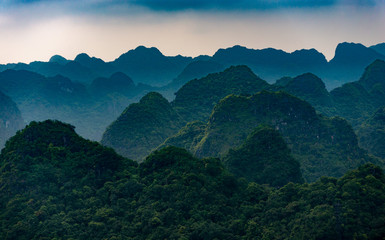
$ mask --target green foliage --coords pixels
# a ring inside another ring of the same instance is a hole
[[[176,94],[176,98],[171,104],[164,98],[160,94],[152,92],[143,97],[139,103],[131,104],[121,115],[118,119],[109,126],[103,136],[102,143],[107,146],[113,147],[116,151],[124,156],[140,161],[153,150],[161,144],[169,137],[177,133],[180,128],[185,125],[188,121],[205,120],[209,117],[213,107],[218,101],[230,93],[247,94],[255,93],[269,85],[266,82],[257,77],[247,66],[237,66],[229,68],[223,72],[214,74],[210,74],[206,77],[192,80],[182,87]],[[195,134],[197,132],[194,126],[195,130],[184,130],[180,133],[184,138],[188,135],[192,136],[191,131]],[[174,140],[173,145],[189,148],[190,143],[183,143],[177,144]]]
[[[247,94],[245,95],[253,94],[269,86],[266,82],[258,77],[246,66],[233,66],[220,73],[209,74],[208,76],[200,79],[195,79],[185,84],[179,91],[175,93],[176,97],[172,104],[175,109],[183,116],[186,121],[202,120],[206,120],[209,116],[213,108],[221,99],[230,94]]]
[[[206,126],[204,131],[197,131],[195,136],[180,134],[167,140],[179,146],[185,146],[197,156],[202,157],[212,156],[217,157],[224,157],[230,149],[241,145],[254,128],[260,124],[269,125],[280,132],[291,150],[295,159],[300,162],[302,174],[306,181],[313,181],[322,176],[331,176],[338,177],[343,175],[348,170],[357,167],[363,163],[374,160],[366,155],[364,151],[358,147],[357,139],[352,129],[346,121],[340,118],[329,118],[317,115],[313,107],[304,101],[283,92],[274,93],[263,91],[249,97],[230,95],[219,102],[215,107]],[[193,140],[194,144],[185,142]],[[184,144],[178,145],[178,140]]]
[[[330,93],[335,103],[335,109],[334,114],[344,117],[355,127],[361,124],[373,114],[380,107],[384,106],[385,94],[385,62],[381,60],[377,60],[365,68],[365,71],[359,81],[345,84],[341,87],[333,90]]]
[[[277,187],[283,186],[289,182],[299,183],[303,182],[300,170],[300,165],[291,155],[289,150],[284,140],[280,135],[279,132],[269,127],[261,125],[251,132],[243,145],[234,150],[230,149],[228,154],[224,157],[223,161],[230,171],[234,173],[237,176],[244,177],[248,180],[261,184],[268,184]]]
[[[359,128],[357,132],[359,139],[360,146],[361,146],[365,149],[367,149],[370,153],[383,159],[385,159],[385,108],[379,108],[374,115],[362,124]]]
[[[179,128],[183,126],[183,122],[180,117],[171,106],[169,102],[158,93],[154,92],[150,92],[139,101],[141,102],[132,104],[124,110],[120,117],[109,126],[103,136],[101,143],[104,145],[112,147],[119,153],[126,157],[140,161],[152,151],[155,148],[161,144],[167,137],[177,132]]]
[[[140,165],[119,156],[112,150],[76,136],[72,126],[55,121],[47,121],[42,123],[32,123],[9,141],[0,156],[0,239],[186,239],[381,239],[385,234],[385,176],[382,169],[372,164],[366,164],[338,179],[324,177],[311,184],[287,184],[279,189],[236,178],[226,170],[219,159],[213,158],[197,159],[184,149],[173,147],[167,147],[153,153]],[[285,147],[277,132],[262,126],[258,133],[268,135],[281,142],[281,149]],[[250,136],[248,144],[258,134]]]
[[[206,127],[206,124],[200,121],[194,121],[186,124],[186,126],[182,127],[179,131],[179,132],[172,136],[166,139],[158,148],[162,148],[166,146],[175,146],[180,147],[186,149],[191,152],[195,152],[195,148],[194,148],[204,135]]]
[[[315,75],[310,73],[306,73],[298,76],[294,78],[283,78],[278,80],[271,88],[273,90],[282,90],[306,101],[312,105],[316,110],[328,115],[334,108],[335,103],[327,90],[323,81]]]
[[[93,236],[92,229],[87,227],[101,212],[101,208],[106,202],[103,195],[103,187],[110,181],[119,181],[126,172],[132,172],[135,163],[118,155],[111,149],[103,147],[97,143],[88,141],[79,137],[72,126],[56,121],[47,120],[41,123],[33,122],[8,141],[0,156],[0,183],[1,187],[0,202],[0,220],[2,228],[0,232],[0,239],[76,238],[84,238],[84,236]]]

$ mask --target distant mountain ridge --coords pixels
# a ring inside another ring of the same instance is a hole
[[[180,55],[171,57],[163,55],[157,48],[140,46],[123,54],[113,61],[107,62],[95,57],[91,57],[84,53],[78,54],[74,60],[68,60],[58,55],[53,56],[49,62],[33,62],[29,64],[24,63],[0,65],[0,71],[8,69],[33,71],[46,76],[54,76],[58,74],[65,76],[74,81],[90,84],[94,78],[107,77],[116,72],[122,72],[131,77],[136,84],[141,83],[159,87],[171,84],[170,88],[176,90],[189,80],[203,77],[210,73],[217,72],[233,65],[247,65],[262,78],[271,83],[280,78],[286,76],[293,77],[308,72],[312,72],[323,79],[328,89],[332,89],[341,85],[358,79],[364,68],[376,59],[385,60],[384,50],[381,44],[369,47],[359,44],[345,42],[337,45],[334,58],[328,62],[323,54],[314,49],[305,49],[297,50],[291,53],[272,48],[260,49],[252,49],[237,45],[224,49],[220,49],[212,56],[185,57]],[[199,62],[199,68],[188,65],[195,62]]]

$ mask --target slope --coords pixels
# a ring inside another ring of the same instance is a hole
[[[223,159],[224,165],[234,174],[239,177],[244,177],[249,181],[255,182],[261,184],[268,184],[275,187],[281,187],[285,185],[289,182],[299,183],[303,182],[299,163],[292,157],[286,144],[279,132],[269,127],[261,125],[251,132],[243,144],[239,147],[234,149],[230,149],[227,155]]]
[[[4,145],[7,139],[14,135],[16,131],[22,128],[24,124],[24,122],[20,112],[16,104],[7,96],[1,92],[0,93],[0,147],[1,149]]]
[[[382,107],[375,112],[371,117],[358,127],[357,133],[359,141],[361,147],[369,151],[370,153],[383,159],[385,159],[385,107]]]
[[[335,104],[336,111],[335,113],[349,120],[353,126],[359,126],[364,120],[369,118],[377,109],[385,104],[385,62],[381,60],[377,60],[367,66],[362,76],[358,81],[345,84],[341,87],[335,89],[330,92],[330,94]]]
[[[357,139],[350,125],[344,120],[338,117],[328,118],[316,114],[314,108],[306,102],[283,92],[274,93],[264,91],[249,97],[230,95],[219,102],[215,107],[206,126],[200,128],[195,137],[189,135],[188,139],[192,139],[195,144],[187,143],[181,132],[176,135],[191,152],[200,157],[211,156],[223,157],[231,148],[240,146],[253,129],[260,124],[271,125],[281,133],[296,159],[300,162],[303,175],[307,181],[313,181],[321,176],[342,176],[346,171],[372,159],[365,155],[364,151],[358,147]],[[171,137],[165,141],[175,143],[175,139]],[[192,133],[188,129],[184,129],[184,133]]]
[[[186,121],[201,120],[206,120],[209,116],[214,105],[219,102],[220,99],[230,94],[243,94],[250,95],[268,87],[270,85],[257,76],[246,66],[233,66],[228,68],[224,71],[219,73],[210,74],[204,78],[191,80],[187,83],[175,93],[175,99],[171,104]]]
[[[177,132],[184,122],[171,106],[169,102],[158,93],[154,92],[150,92],[141,99],[139,103],[135,103],[128,106],[118,118],[108,127],[103,135],[101,143],[104,145],[112,147],[119,153],[125,156],[139,161],[150,153],[150,151],[160,144],[169,136]]]

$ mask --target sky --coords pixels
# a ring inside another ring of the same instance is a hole
[[[68,59],[74,59],[79,52],[100,58],[106,61],[112,61],[129,50],[141,45],[158,48],[164,55],[173,56],[180,54],[185,56],[212,55],[220,48],[226,48],[236,45],[241,45],[249,48],[260,49],[271,47],[290,52],[300,49],[314,48],[321,52],[330,60],[333,56],[337,44],[343,42],[352,42],[361,43],[367,46],[385,42],[385,0],[82,0],[0,0],[0,64],[9,63],[39,61],[48,61],[51,56],[58,54]]]

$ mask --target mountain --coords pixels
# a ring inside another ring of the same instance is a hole
[[[59,75],[48,78],[36,73],[23,70],[16,71],[14,70],[7,70],[0,73],[0,89],[15,101],[27,122],[34,120],[44,120],[48,118],[57,118],[60,114],[65,112],[69,108],[77,106],[80,102],[84,102],[89,98],[84,85],[76,83],[65,77]]]
[[[67,60],[60,56],[56,55],[51,58],[49,62],[33,62],[29,64],[9,64],[0,66],[0,70],[4,71],[8,69],[17,70],[26,70],[38,73],[47,77],[51,77],[57,75],[61,75],[69,78],[74,81],[88,85],[96,78],[102,77],[106,78],[116,72],[122,72],[132,77],[133,81],[137,84],[142,83],[155,86],[163,86],[169,83],[181,73],[184,68],[192,61],[192,57],[184,57],[179,55],[174,57],[166,57],[157,48],[148,48],[140,46],[135,49],[127,52],[112,62],[107,62],[95,57],[91,57],[85,53],[78,54],[74,60]]]
[[[134,103],[128,106],[118,118],[108,127],[103,135],[101,142],[102,144],[113,148],[119,153],[126,157],[140,161],[167,138],[175,133],[183,126],[184,122],[176,111],[172,107],[170,103],[158,93],[154,92],[150,92],[141,99],[138,103]]]
[[[65,58],[59,55],[55,55],[53,56],[49,59],[50,64],[51,63],[57,63],[61,65],[65,65],[69,60],[68,60]]]
[[[385,60],[385,55],[381,54],[381,50],[376,51],[376,47],[367,47],[358,43],[348,43],[344,42],[337,45],[333,59],[327,62],[323,54],[314,49],[305,50],[305,49],[295,51],[291,53],[271,48],[256,50],[240,46],[236,46],[225,49],[219,49],[211,59],[226,66],[235,65],[247,65],[262,78],[271,83],[285,76],[293,77],[308,72],[310,72],[322,78],[326,85],[327,89],[333,89],[340,86],[345,83],[354,81],[360,78],[360,76],[365,67],[377,59]],[[381,48],[380,44],[377,49]]]
[[[341,84],[354,81],[360,78],[362,72],[365,68],[367,66],[377,59],[385,60],[385,56],[370,48],[364,46],[364,45],[356,43],[345,43],[339,43],[335,51],[335,55],[333,59],[331,59],[328,65],[328,71],[324,73],[317,73],[325,82],[330,82],[330,86],[334,88],[340,86]]]
[[[233,66],[228,68],[224,71],[219,73],[210,74],[204,78],[191,80],[178,90],[175,94],[175,99],[172,103],[173,106],[186,121],[201,120],[206,120],[209,116],[214,105],[219,102],[220,99],[230,94],[245,94],[247,95],[255,93],[269,86],[270,85],[257,76],[246,66]]]
[[[79,63],[83,66],[91,70],[92,71],[94,76],[96,77],[103,76],[107,76],[116,71],[116,70],[111,64],[107,63],[106,63],[101,59],[94,57],[90,57],[88,54],[84,53],[80,53],[82,54],[78,54],[73,61]]]
[[[191,80],[186,84],[176,93],[176,97],[174,101],[170,103],[159,93],[150,93],[142,98],[139,103],[130,105],[110,127],[105,132],[102,140],[102,144],[113,148],[122,155],[139,161],[162,143],[168,137],[177,133],[179,129],[189,121],[198,120],[207,120],[211,112],[214,105],[222,98],[231,93],[244,94],[250,94],[255,93],[268,86],[266,82],[259,78],[246,66],[233,66],[220,73],[210,74],[204,78]],[[147,99],[154,99],[151,102]]]
[[[222,72],[226,68],[221,64],[211,60],[198,60],[197,61],[195,57],[194,60],[186,66],[180,74],[167,85],[161,89],[160,93],[169,99],[170,101],[174,99],[175,95],[174,94],[177,90],[190,80],[202,78],[206,76],[211,73]],[[206,56],[209,58],[211,57]]]
[[[133,94],[134,91],[136,86],[131,78],[125,74],[121,72],[117,72],[113,74],[108,78],[104,78],[102,77],[94,79],[89,88],[92,94],[98,97],[102,97],[109,94],[116,93],[120,93],[128,96]]]
[[[358,128],[357,134],[359,138],[359,142],[361,147],[369,151],[370,153],[383,159],[385,159],[385,106],[379,109],[367,120]]]
[[[381,54],[385,56],[385,43],[380,43],[375,45],[374,45],[370,47],[372,49]]]
[[[282,90],[304,100],[310,103],[314,107],[318,110],[322,108],[328,107],[332,107],[334,104],[333,100],[330,95],[326,88],[324,82],[320,78],[315,75],[311,73],[306,73],[293,78],[283,78],[278,80],[275,85],[272,89],[276,90]]]
[[[284,76],[292,76],[301,74],[304,72],[311,72],[316,69],[322,69],[326,66],[327,62],[323,54],[320,53],[314,49],[306,50],[301,50],[290,53],[284,52],[284,51],[271,48],[263,49],[260,50],[250,49],[238,45],[233,47],[225,49],[219,49],[212,57],[214,61],[224,64],[225,66],[234,65],[247,65],[256,73],[264,79],[265,79],[269,82],[273,82],[275,80]]]
[[[95,140],[100,140],[104,131],[109,124],[118,117],[121,112],[131,103],[139,100],[148,91],[153,88],[144,84],[135,85],[130,77],[120,72],[113,73],[107,78],[97,78],[93,80],[92,84],[88,86],[70,79],[61,75],[57,75],[49,77],[33,72],[24,70],[6,70],[0,73],[0,90],[10,97],[16,103],[22,114],[24,119],[27,123],[31,121],[42,121],[48,119],[55,119],[67,122],[76,126],[78,133],[87,138]],[[71,62],[66,64],[75,64],[79,65],[79,63]]]
[[[120,71],[125,73],[133,78],[137,84],[139,82],[156,86],[162,86],[167,84],[179,74],[184,68],[188,64],[192,61],[192,58],[180,56],[180,55],[173,57],[166,57],[156,48],[147,48],[143,46],[140,46],[123,54],[113,62],[111,64]]]
[[[74,82],[67,78],[59,75],[52,77],[45,77],[42,75],[23,70],[16,71],[14,70],[7,70],[0,73],[0,90],[7,94],[17,105],[27,123],[31,121],[40,121],[48,119],[59,119],[70,123],[77,126],[78,132],[83,136],[93,139],[100,139],[103,132],[110,122],[118,116],[117,112],[114,116],[112,110],[108,111],[104,107],[102,111],[98,111],[97,106],[98,103],[92,99],[85,86],[79,83]],[[102,106],[108,106],[108,102],[105,100]],[[130,102],[124,101],[125,106]],[[123,109],[122,107],[119,112]]]
[[[122,169],[129,172],[136,164],[118,155],[111,149],[103,147],[97,143],[88,141],[78,136],[74,131],[73,126],[56,121],[49,120],[41,123],[32,122],[8,141],[0,156],[0,183],[2,187],[0,191],[0,220],[1,224],[0,239],[29,239],[45,237],[52,238],[63,236],[70,238],[93,238],[98,237],[94,231],[97,215],[95,211],[103,211],[100,203],[106,203],[101,195],[105,184],[112,181],[117,181],[123,178]],[[91,215],[85,214],[88,210]]]
[[[7,96],[1,92],[0,93],[0,147],[3,147],[7,139],[14,135],[16,131],[20,129],[24,126],[24,122],[20,112],[16,104]]]
[[[132,161],[121,157],[112,150],[78,136],[71,125],[55,121],[47,121],[40,123],[32,123],[9,140],[0,155],[0,239],[131,239],[135,240],[148,239],[300,239],[380,239],[385,233],[384,221],[385,217],[385,175],[381,168],[372,164],[366,164],[347,173],[340,179],[325,177],[311,184],[288,184],[279,188],[239,179],[230,174],[217,158],[197,159],[185,150],[174,147],[168,147],[151,154],[139,165]]]
[[[302,176],[300,170],[300,164],[291,156],[290,151],[281,135],[280,135],[278,131],[266,126],[259,126],[251,132],[243,144],[239,147],[235,149],[230,149],[228,153],[223,159],[224,165],[228,167],[229,171],[240,177],[244,177],[249,181],[261,184],[268,184],[275,187],[281,187],[290,182],[299,183],[303,182]]]
[[[345,66],[343,67],[357,66],[366,67],[370,63],[377,59],[381,59],[385,57],[374,50],[363,45],[358,43],[349,43],[345,42],[337,45],[337,47],[335,51],[335,55],[333,59],[329,62],[333,65],[339,65],[339,67]],[[360,70],[362,69],[357,69]]]
[[[367,66],[361,78],[357,81],[345,84],[342,86],[331,91],[330,94],[335,104],[336,111],[335,113],[347,119],[354,126],[360,125],[364,120],[369,118],[377,109],[385,104],[385,62],[381,60],[377,60]]]
[[[274,93],[263,91],[249,97],[230,95],[220,101],[215,107],[205,127],[200,125],[196,131],[185,128],[173,137],[167,139],[163,145],[171,144],[185,147],[199,157],[224,157],[230,149],[240,146],[254,128],[260,124],[270,125],[281,133],[291,150],[293,155],[300,163],[303,176],[307,181],[313,181],[322,176],[341,176],[348,170],[354,168],[367,161],[376,161],[366,155],[364,151],[358,147],[357,138],[350,125],[344,120],[338,117],[328,118],[321,115],[317,115],[314,108],[306,102],[283,92]],[[174,138],[182,140],[180,145]],[[190,143],[186,139],[193,139]],[[193,128],[197,125],[189,125]],[[196,136],[190,136],[195,132]]]
[[[33,62],[29,64],[24,63],[0,65],[0,72],[8,69],[32,71],[48,77],[62,75],[74,81],[88,85],[96,78],[102,77],[107,78],[115,72],[122,72],[131,77],[136,84],[141,83],[157,87],[166,87],[162,93],[172,101],[173,92],[189,80],[203,77],[210,73],[221,71],[233,65],[247,65],[262,78],[271,83],[285,76],[293,77],[308,72],[315,74],[324,80],[327,89],[333,89],[345,83],[357,80],[365,66],[377,59],[385,60],[381,44],[376,45],[369,48],[359,43],[345,43],[338,44],[334,57],[329,63],[323,54],[314,49],[302,49],[289,53],[278,49],[270,48],[256,50],[237,45],[226,49],[220,49],[212,56],[203,55],[193,58],[179,55],[174,57],[164,56],[157,48],[140,46],[123,54],[113,61],[107,62],[95,57],[91,57],[85,53],[81,53],[73,60],[68,60],[58,55],[53,56],[49,62]]]

